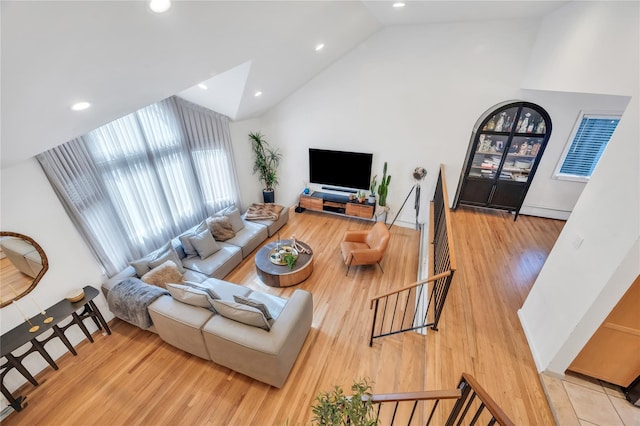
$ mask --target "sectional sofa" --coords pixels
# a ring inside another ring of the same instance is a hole
[[[288,220],[288,209],[283,209],[277,220],[250,221],[241,216],[237,209],[231,208],[217,213],[206,221],[179,235],[159,249],[136,261],[104,283],[102,288],[113,313],[124,320],[156,333],[167,343],[199,357],[209,360],[276,387],[283,386],[311,327],[313,307],[312,294],[298,288],[288,300],[221,280],[271,235],[275,234]],[[124,294],[154,293],[154,297],[140,309],[148,318],[148,322],[134,321],[127,311],[122,311],[119,301],[125,287],[129,293]],[[220,223],[233,229],[232,237],[211,243],[211,234]]]

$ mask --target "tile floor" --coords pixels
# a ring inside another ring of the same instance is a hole
[[[588,377],[571,373],[565,375],[564,380],[542,373],[541,380],[558,426],[640,426],[640,408],[633,405],[626,400],[619,387]]]

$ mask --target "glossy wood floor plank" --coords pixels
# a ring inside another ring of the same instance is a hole
[[[65,355],[58,362],[59,372],[48,368],[36,376],[41,386],[25,385],[21,391],[28,396],[29,406],[21,412],[11,414],[2,424],[83,425],[87,424],[124,425],[190,424],[207,425],[282,425],[309,424],[311,417],[310,406],[317,392],[338,384],[348,389],[356,377],[371,377],[376,392],[382,393],[455,387],[463,370],[473,374],[518,424],[552,424],[551,416],[539,383],[516,313],[563,223],[521,216],[514,224],[510,215],[458,209],[453,215],[459,268],[438,331],[425,336],[409,333],[381,339],[368,348],[371,314],[369,299],[379,294],[407,285],[416,280],[419,244],[417,231],[393,226],[388,254],[383,262],[384,274],[375,265],[352,268],[348,277],[340,255],[339,242],[347,229],[368,229],[372,223],[311,212],[297,214],[291,211],[291,219],[280,232],[282,239],[294,235],[314,248],[315,270],[308,280],[297,286],[279,289],[266,286],[257,277],[252,255],[225,279],[268,293],[288,296],[298,287],[314,293],[314,315],[312,329],[283,389],[276,389],[167,345],[156,336],[118,320],[112,321],[112,336],[97,335],[95,344],[84,342],[78,345],[78,356]]]

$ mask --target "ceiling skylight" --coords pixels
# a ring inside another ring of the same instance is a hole
[[[89,102],[83,101],[82,102],[78,102],[72,105],[71,108],[74,111],[80,111],[88,109],[91,105]]]

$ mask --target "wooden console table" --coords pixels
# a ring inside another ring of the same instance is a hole
[[[309,194],[301,194],[299,200],[300,207],[311,210],[331,213],[363,219],[370,220],[374,220],[375,203],[359,203],[355,200],[350,200],[348,196],[339,195],[316,191]]]
[[[36,332],[29,332],[30,325],[25,322],[4,334],[0,338],[1,357],[5,358],[6,362],[0,366],[0,383],[2,393],[16,411],[22,410],[25,397],[21,396],[14,397],[4,385],[3,381],[6,374],[13,368],[19,372],[31,383],[35,386],[39,384],[22,364],[23,359],[31,353],[37,351],[56,371],[58,367],[46,350],[44,345],[57,336],[74,356],[78,355],[64,333],[72,325],[78,325],[89,341],[93,344],[93,338],[82,321],[87,318],[92,318],[99,330],[104,329],[108,334],[112,334],[107,323],[98,309],[93,300],[100,292],[93,287],[87,285],[84,289],[84,298],[77,302],[73,303],[65,299],[46,309],[46,317],[54,317],[50,323],[43,323],[45,317],[40,314],[29,319],[31,323],[40,327]],[[27,351],[20,355],[12,355],[13,351],[28,343],[32,344]],[[54,332],[51,335],[41,340],[37,338],[50,329]],[[72,320],[64,326],[57,325],[68,318]],[[82,309],[82,313],[76,313]]]

